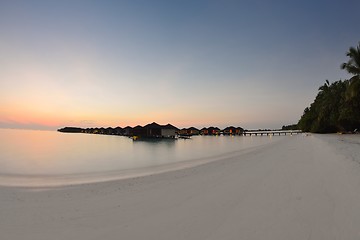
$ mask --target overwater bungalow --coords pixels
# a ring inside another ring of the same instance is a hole
[[[162,137],[171,138],[175,138],[176,133],[179,129],[174,126],[170,124],[168,124],[164,126],[161,126],[161,135]]]
[[[240,127],[237,127],[235,131],[236,134],[239,135],[243,135],[244,131],[244,129]]]
[[[209,127],[208,130],[209,135],[220,135],[220,129],[217,127]]]
[[[119,135],[123,135],[123,129],[121,127],[117,126],[114,130],[114,133],[112,134]]]
[[[220,129],[217,127],[211,127],[207,128],[203,128],[200,130],[200,134],[203,135],[220,135]]]
[[[200,134],[200,130],[194,127],[189,127],[191,128],[185,128],[181,129],[178,133],[180,133],[178,134],[184,136],[188,136],[199,135]]]
[[[180,135],[187,135],[187,128],[184,128],[180,129],[177,133]]]
[[[145,136],[146,134],[146,130],[144,129],[145,128],[139,125],[135,126],[132,130],[132,135],[129,136],[134,136],[138,137]]]
[[[129,126],[128,126],[124,128],[123,131],[123,135],[126,136],[132,136],[133,134],[133,128]]]
[[[109,135],[113,135],[114,133],[114,129],[112,127],[108,127],[107,129],[106,127],[105,134]]]
[[[175,138],[176,132],[178,129],[172,125],[170,124],[164,125],[160,125],[154,122],[149,124],[148,124],[143,127],[139,126],[134,127],[133,130],[133,136],[136,138]]]
[[[188,136],[189,135],[199,135],[200,134],[200,130],[194,127],[191,127],[187,129]]]
[[[200,132],[201,135],[208,135],[209,131],[208,133],[208,128],[205,127],[201,129]]]
[[[231,127],[227,127],[222,131],[224,135],[242,135],[244,131],[244,129],[240,127],[236,127],[230,126]]]
[[[106,131],[104,127],[101,127],[99,130],[99,134],[106,134]]]

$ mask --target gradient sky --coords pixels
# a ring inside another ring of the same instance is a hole
[[[79,1],[34,1],[0,0],[0,127],[54,129],[63,126],[79,126],[84,127],[141,125],[155,121],[161,124],[171,123],[179,127],[215,125],[221,127],[233,125],[249,128],[276,128],[297,122],[303,111],[315,98],[318,88],[327,78],[331,82],[350,77],[340,68],[340,64],[347,61],[345,54],[350,46],[356,46],[360,40],[360,31],[357,27],[359,17],[360,1],[356,0],[250,1],[136,1]]]

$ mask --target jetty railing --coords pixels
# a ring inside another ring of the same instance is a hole
[[[243,134],[245,136],[265,136],[286,135],[290,135],[302,133],[302,131],[300,130],[268,130],[270,131],[265,130],[263,131],[244,131]]]

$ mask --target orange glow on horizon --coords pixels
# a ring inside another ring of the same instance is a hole
[[[169,123],[179,128],[186,127],[215,126],[224,125],[234,125],[226,122],[226,119],[216,116],[212,119],[207,116],[193,116],[195,115],[187,116],[186,114],[182,115],[179,113],[173,115],[170,113],[156,113],[149,115],[125,116],[120,116],[108,114],[89,114],[83,115],[79,113],[72,115],[68,113],[48,113],[44,111],[24,109],[19,110],[11,109],[4,110],[4,108],[0,109],[0,113],[1,115],[0,122],[16,124],[20,126],[23,125],[36,125],[51,128],[56,128],[66,126],[76,126],[85,128],[90,127],[114,127],[118,126],[123,127],[129,126],[133,127],[139,125],[145,125],[152,122],[156,122],[160,124],[167,124]],[[242,127],[244,125],[236,124]]]
[[[12,105],[0,105],[0,123],[7,124],[23,126],[30,126],[30,125],[55,129],[60,127],[69,126],[76,126],[85,128],[90,127],[114,127],[118,126],[123,127],[130,126],[145,125],[152,122],[156,122],[160,124],[171,124],[179,128],[188,127],[201,127],[234,125],[244,127],[245,122],[251,122],[250,120],[239,116],[213,112],[181,108],[181,107],[163,111],[160,109],[156,111],[146,110],[135,110],[130,111],[125,114],[120,109],[113,111],[102,108],[86,109],[80,110],[75,106],[71,106],[65,110],[60,108],[45,106],[50,103],[45,103],[40,106],[29,102],[27,103],[12,102]],[[239,119],[240,124],[227,121],[230,119]]]

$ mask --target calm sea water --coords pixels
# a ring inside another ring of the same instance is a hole
[[[59,183],[66,178],[68,182],[76,182],[77,176],[89,176],[85,182],[100,176],[105,176],[110,173],[125,174],[130,170],[143,169],[159,166],[165,166],[185,161],[189,162],[209,158],[216,159],[228,154],[232,154],[249,148],[267,144],[285,138],[281,136],[269,137],[218,136],[196,136],[190,139],[151,141],[134,141],[126,137],[101,135],[62,133],[54,131],[44,131],[0,129],[0,185],[22,185]]]

